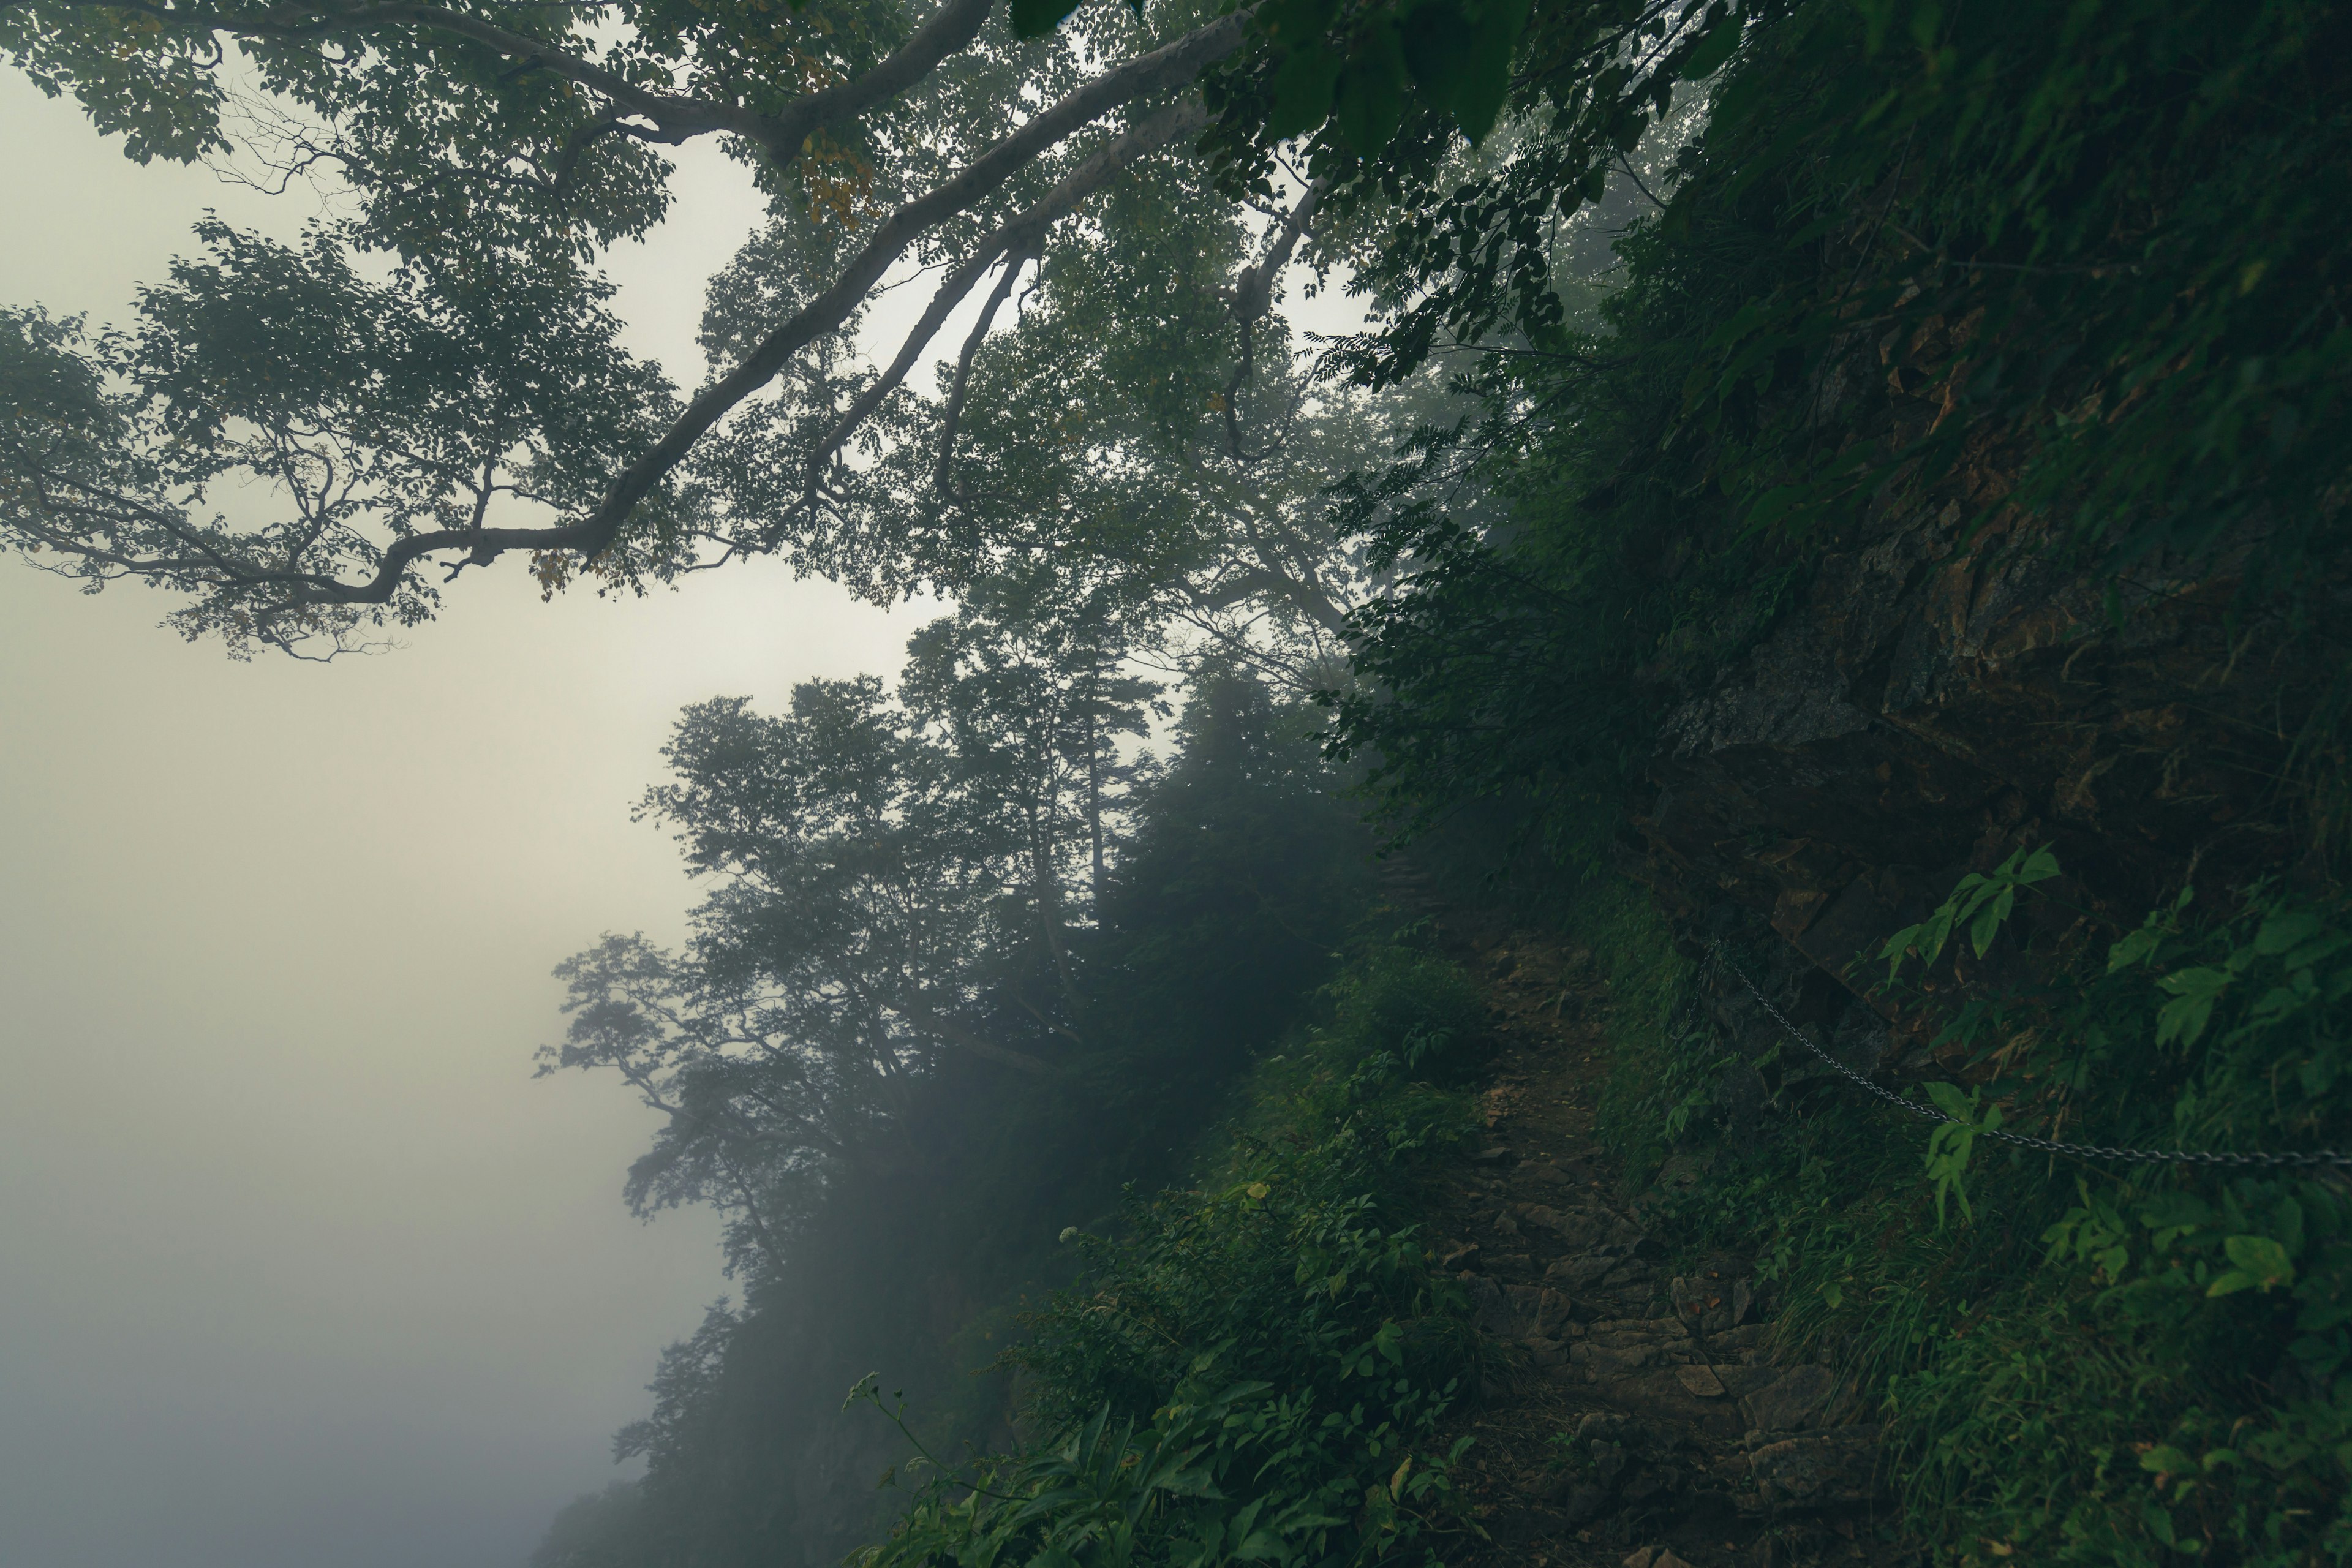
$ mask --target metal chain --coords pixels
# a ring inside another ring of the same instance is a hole
[[[2053,1141],[1997,1130],[1977,1130],[1979,1136],[2040,1152],[2095,1160],[2228,1167],[2352,1166],[2352,1154],[2326,1151],[2301,1152],[2238,1152],[2120,1149]],[[1840,1075],[1877,1098],[1910,1114],[1934,1121],[1964,1126],[1970,1125],[1934,1107],[1895,1094],[1837,1060],[1805,1035],[1726,957],[1721,942],[1710,949],[1710,962],[1718,963],[1743,985],[1788,1036]]]

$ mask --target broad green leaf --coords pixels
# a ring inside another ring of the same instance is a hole
[[[1685,80],[1698,80],[1712,74],[1728,60],[1740,40],[1742,30],[1740,19],[1737,15],[1727,15],[1714,24],[1685,58],[1679,73]]]
[[[2232,1236],[2224,1240],[2224,1249],[2234,1268],[2215,1279],[2206,1292],[2210,1298],[2228,1295],[2252,1287],[2265,1291],[2293,1283],[2294,1269],[2285,1248],[2275,1239],[2261,1236]]]
[[[1474,24],[1456,0],[1429,0],[1407,12],[1399,26],[1407,68],[1416,87],[1434,104],[1451,110],[1455,106],[1470,70]]]
[[[1272,84],[1273,102],[1266,121],[1268,132],[1276,139],[1286,139],[1316,130],[1329,117],[1335,84],[1345,60],[1341,53],[1327,40],[1319,39],[1296,47],[1276,71]]]
[[[2158,984],[2175,997],[2158,1009],[2156,1041],[2160,1045],[2171,1043],[2194,1044],[2206,1027],[2216,1002],[2234,977],[2225,970],[2200,966],[2168,974],[2158,979]]]
[[[2294,1196],[2283,1196],[2273,1212],[2272,1230],[2286,1256],[2290,1258],[2302,1251],[2305,1233],[2305,1213],[2302,1205]]]
[[[1977,915],[1970,927],[1970,939],[1973,951],[1979,958],[1984,957],[1998,932],[1999,927],[2012,910],[2014,900],[2014,889],[2004,887]]]
[[[1513,55],[1528,17],[1528,0],[1486,0],[1471,30],[1470,48],[1463,77],[1449,105],[1458,126],[1474,146],[1483,142],[1499,117],[1509,92]]]
[[[1933,1080],[1923,1085],[1929,1098],[1947,1115],[1963,1122],[1971,1122],[1973,1119],[1973,1106],[1969,1098],[1957,1086],[1948,1082]]]
[[[2125,967],[2142,961],[2151,954],[2161,942],[2164,933],[2151,923],[2127,933],[2111,947],[2106,973],[2113,973]]]
[[[1078,0],[1011,0],[1010,19],[1015,36],[1024,38],[1038,37],[1051,32],[1077,8]]]
[[[1341,138],[1353,150],[1368,158],[1386,149],[1402,122],[1406,71],[1401,37],[1393,21],[1384,16],[1375,20],[1358,41],[1357,47],[1340,71],[1333,94],[1333,111]]]
[[[2285,953],[2305,942],[2321,928],[2321,920],[2315,913],[2298,912],[2274,914],[2265,920],[2259,931],[2253,944],[2254,951],[2263,956],[2276,956]]]

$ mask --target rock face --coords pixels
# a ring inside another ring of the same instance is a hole
[[[1807,990],[1809,1021],[1836,1031],[1847,1009],[1836,991],[1863,995],[1879,944],[1942,900],[1966,870],[1990,870],[2015,848],[2055,846],[2068,901],[2132,925],[2191,865],[2230,881],[2272,867],[2286,851],[2273,795],[2299,714],[2309,708],[2310,660],[2270,657],[2284,637],[2273,625],[2228,625],[2233,582],[2167,578],[2159,566],[2122,583],[2067,573],[2003,532],[1968,536],[1987,495],[1927,513],[1881,518],[1858,547],[1823,559],[1801,606],[1663,723],[1635,826],[1647,851],[1638,869],[1694,949],[1733,932],[1777,932]],[[1856,1068],[1901,1070],[1927,1030],[1864,1016],[1845,1022],[1835,1051]],[[1948,990],[1998,977],[2015,952],[2005,945],[1930,979]],[[2019,919],[2052,921],[2057,905],[2028,900]]]

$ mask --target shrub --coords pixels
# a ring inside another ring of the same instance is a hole
[[[1066,1235],[1086,1259],[1079,1281],[1031,1321],[1032,1341],[1013,1357],[1031,1378],[1030,1425],[1046,1438],[962,1470],[935,1470],[896,1533],[863,1556],[864,1568],[1009,1562],[1101,1564],[1157,1560],[1195,1568],[1230,1562],[1350,1563],[1378,1561],[1450,1530],[1448,1470],[1460,1450],[1435,1447],[1438,1425],[1474,1360],[1464,1292],[1436,1269],[1412,1227],[1394,1221],[1412,1168],[1472,1124],[1465,1100],[1408,1077],[1403,1059],[1417,1041],[1427,1058],[1461,1037],[1471,991],[1456,972],[1422,956],[1379,949],[1360,959],[1330,990],[1334,1022],[1260,1064],[1246,1083],[1230,1144],[1203,1159],[1202,1185],[1133,1201],[1119,1236]]]

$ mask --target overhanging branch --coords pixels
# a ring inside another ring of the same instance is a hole
[[[1040,200],[998,228],[942,279],[930,302],[888,367],[856,400],[809,455],[806,465],[813,474],[904,380],[947,319],[1001,258],[1025,253],[1039,245],[1049,226],[1136,160],[1181,136],[1196,132],[1206,124],[1206,110],[1198,103],[1184,103],[1162,110],[1091,154]],[[1017,261],[1005,271],[1008,284]]]

